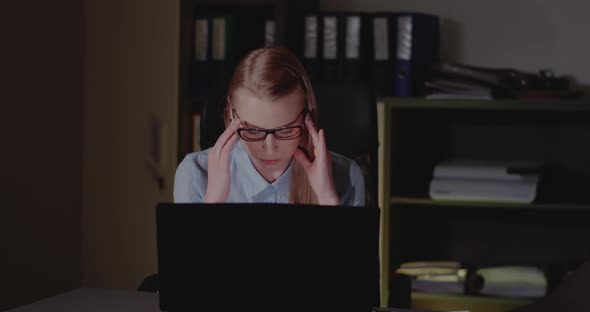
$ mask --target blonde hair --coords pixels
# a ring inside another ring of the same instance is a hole
[[[237,66],[228,87],[227,98],[224,113],[224,117],[226,128],[230,121],[231,104],[229,100],[237,89],[244,88],[259,96],[274,99],[280,98],[288,95],[295,91],[300,91],[306,100],[306,107],[313,122],[317,125],[318,113],[314,93],[308,76],[303,66],[294,54],[287,49],[280,47],[272,47],[254,50],[246,55]],[[303,168],[298,161],[293,160],[290,187],[290,203],[317,204],[318,200],[310,184]],[[300,138],[300,146],[312,162],[314,158],[312,141],[306,128]]]

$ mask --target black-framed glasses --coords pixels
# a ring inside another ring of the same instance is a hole
[[[261,141],[265,140],[268,134],[272,134],[276,139],[281,140],[291,140],[300,137],[305,125],[288,125],[282,127],[271,129],[265,129],[253,127],[242,127],[237,129],[238,134],[243,140],[248,141]],[[298,119],[300,115],[305,115],[308,109],[304,109],[297,117]],[[239,119],[239,117],[235,111],[235,109],[232,109],[232,113]],[[294,123],[297,119],[296,120],[290,123]]]

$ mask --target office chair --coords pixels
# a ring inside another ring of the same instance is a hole
[[[202,151],[213,146],[225,129],[223,117],[223,111],[225,107],[225,97],[217,96],[211,96],[203,104],[201,108],[200,140],[200,146]]]
[[[324,128],[327,146],[329,150],[355,160],[363,171],[365,180],[366,198],[366,206],[377,206],[377,172],[378,164],[377,160],[378,148],[376,100],[374,93],[370,86],[361,83],[345,82],[336,82],[332,83],[317,83],[313,85],[319,113],[319,123],[318,128]],[[210,100],[202,107],[201,118],[201,133],[200,142],[203,150],[213,146],[219,136],[224,131],[223,114],[224,104],[222,99]]]
[[[364,174],[367,206],[377,206],[378,177],[377,173],[378,163],[377,108],[375,95],[371,87],[363,83],[347,82],[314,83],[314,90],[319,113],[319,123],[318,128],[323,128],[325,132],[327,148],[334,152],[355,160],[361,168]]]
[[[148,275],[148,276],[144,278],[137,289],[137,291],[148,292],[158,292],[159,290],[159,281],[158,274],[156,273],[154,274]]]

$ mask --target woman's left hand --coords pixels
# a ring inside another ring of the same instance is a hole
[[[305,124],[309,132],[313,147],[315,157],[314,161],[310,161],[306,154],[302,150],[297,149],[294,154],[295,159],[301,164],[308,177],[309,182],[317,197],[319,205],[339,205],[339,199],[335,187],[333,179],[332,170],[331,157],[326,146],[324,132],[323,128],[317,131],[309,115],[305,117]]]

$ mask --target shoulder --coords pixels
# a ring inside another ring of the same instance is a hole
[[[186,155],[179,165],[177,171],[177,175],[179,171],[191,171],[203,169],[207,170],[208,161],[208,157],[210,149],[205,150],[197,152],[193,152]]]
[[[355,206],[361,206],[365,205],[365,186],[364,175],[362,170],[358,163],[354,160],[339,154],[330,151],[332,157],[333,175],[333,180],[337,191],[340,197],[341,203],[342,205]]]
[[[362,171],[359,165],[354,160],[347,157],[334,152],[330,151],[335,178],[337,176],[341,179],[347,176],[352,183],[357,179],[362,176]]]
[[[187,154],[178,166],[175,173],[174,182],[173,194],[175,202],[200,202],[204,196],[204,192],[207,184],[207,180],[208,150],[199,152],[195,152]]]

